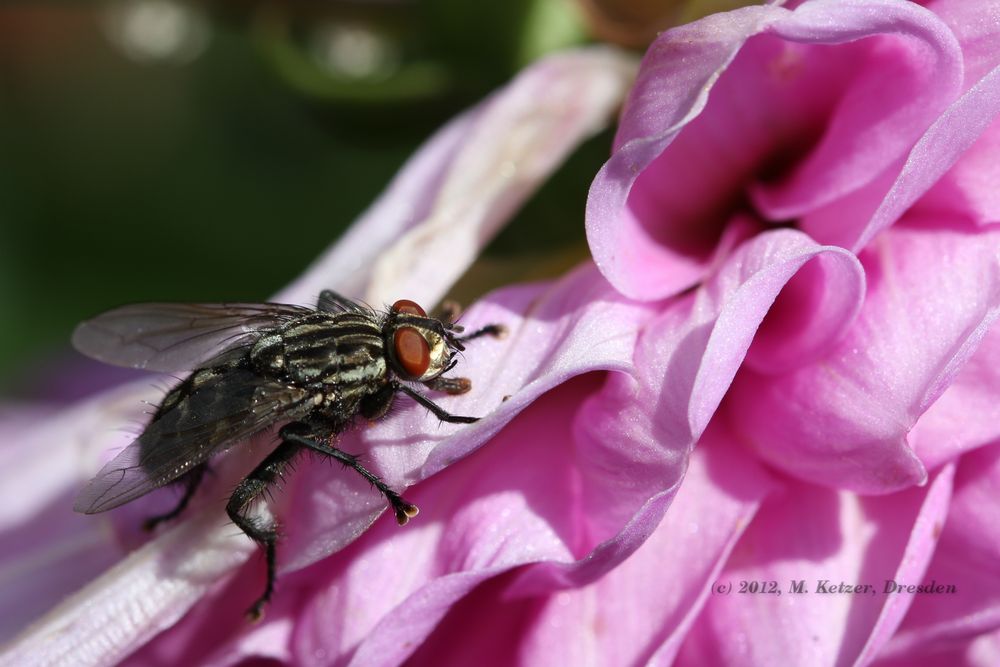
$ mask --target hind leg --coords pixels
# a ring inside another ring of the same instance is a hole
[[[280,478],[290,462],[301,449],[298,444],[283,440],[281,444],[266,458],[238,485],[227,504],[226,511],[233,522],[249,537],[264,548],[267,568],[267,578],[263,593],[248,610],[247,617],[254,621],[259,620],[274,591],[276,558],[275,543],[278,536],[276,527],[274,522],[249,515],[254,502],[259,499],[269,486]]]
[[[207,463],[201,463],[188,471],[180,480],[184,485],[184,491],[182,497],[173,509],[165,513],[148,518],[143,524],[144,530],[151,531],[160,523],[174,519],[183,512],[196,492],[200,485],[208,468]]]

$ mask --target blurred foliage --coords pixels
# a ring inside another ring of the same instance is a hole
[[[76,321],[124,302],[155,300],[260,300],[299,274],[378,195],[404,161],[438,125],[508,79],[527,62],[546,52],[584,39],[570,0],[515,0],[505,3],[471,3],[461,0],[178,4],[175,0],[122,0],[97,4],[6,4],[0,8],[0,305],[0,394],[27,396],[40,393],[48,380],[35,371],[64,349]],[[465,299],[511,277],[534,277],[562,268],[584,254],[583,211],[588,183],[606,156],[611,136],[607,133],[585,145],[488,249],[484,270],[474,271],[459,290]]]

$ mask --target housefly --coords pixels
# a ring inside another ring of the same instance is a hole
[[[173,510],[147,520],[147,529],[181,514],[204,477],[210,457],[278,423],[279,445],[236,487],[225,509],[234,523],[266,551],[267,577],[263,592],[247,613],[259,619],[274,590],[277,531],[273,522],[251,515],[252,506],[300,452],[311,451],[338,461],[364,477],[384,496],[402,526],[419,511],[359,462],[358,457],[335,447],[337,435],[350,428],[359,417],[374,421],[386,415],[398,393],[407,395],[446,423],[473,423],[477,418],[450,414],[417,389],[416,385],[447,394],[462,394],[472,389],[468,378],[448,377],[467,341],[486,335],[501,336],[504,327],[493,324],[464,335],[452,312],[440,319],[429,317],[417,303],[402,299],[382,314],[330,291],[323,291],[315,309],[285,304],[137,304],[111,310],[77,326],[72,344],[84,354],[106,363],[156,371],[192,371],[185,379],[168,392],[137,439],[103,467],[78,496],[74,509],[87,515],[113,509],[174,481],[184,483],[184,493]]]

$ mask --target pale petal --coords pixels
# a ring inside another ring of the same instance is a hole
[[[142,406],[132,391],[112,391],[103,400],[87,401],[69,409],[24,406],[0,420],[0,469],[4,476],[0,489],[0,527],[4,543],[13,547],[0,551],[0,641],[6,641],[44,612],[120,558],[124,550],[108,523],[72,512],[73,497],[102,451],[122,447],[131,438],[127,433],[117,432],[109,424],[123,425],[139,414]]]
[[[507,86],[474,109],[453,121],[413,158],[374,206],[299,280],[280,294],[279,300],[311,302],[321,290],[334,286],[347,295],[361,298],[378,308],[405,295],[429,307],[441,298],[509,218],[579,144],[608,125],[619,106],[637,67],[631,57],[610,48],[595,48],[555,55],[530,66]]]

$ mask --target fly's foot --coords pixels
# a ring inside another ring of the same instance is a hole
[[[256,624],[262,620],[264,615],[264,610],[268,601],[262,597],[252,605],[247,611],[245,615],[248,622]]]
[[[410,519],[415,517],[419,512],[419,508],[402,498],[394,492],[390,492],[385,495],[389,501],[394,512],[399,525],[405,525]]]
[[[446,393],[452,395],[458,395],[466,393],[471,390],[472,386],[471,380],[463,377],[455,378],[445,378],[440,376],[424,383],[426,386],[432,390]]]

